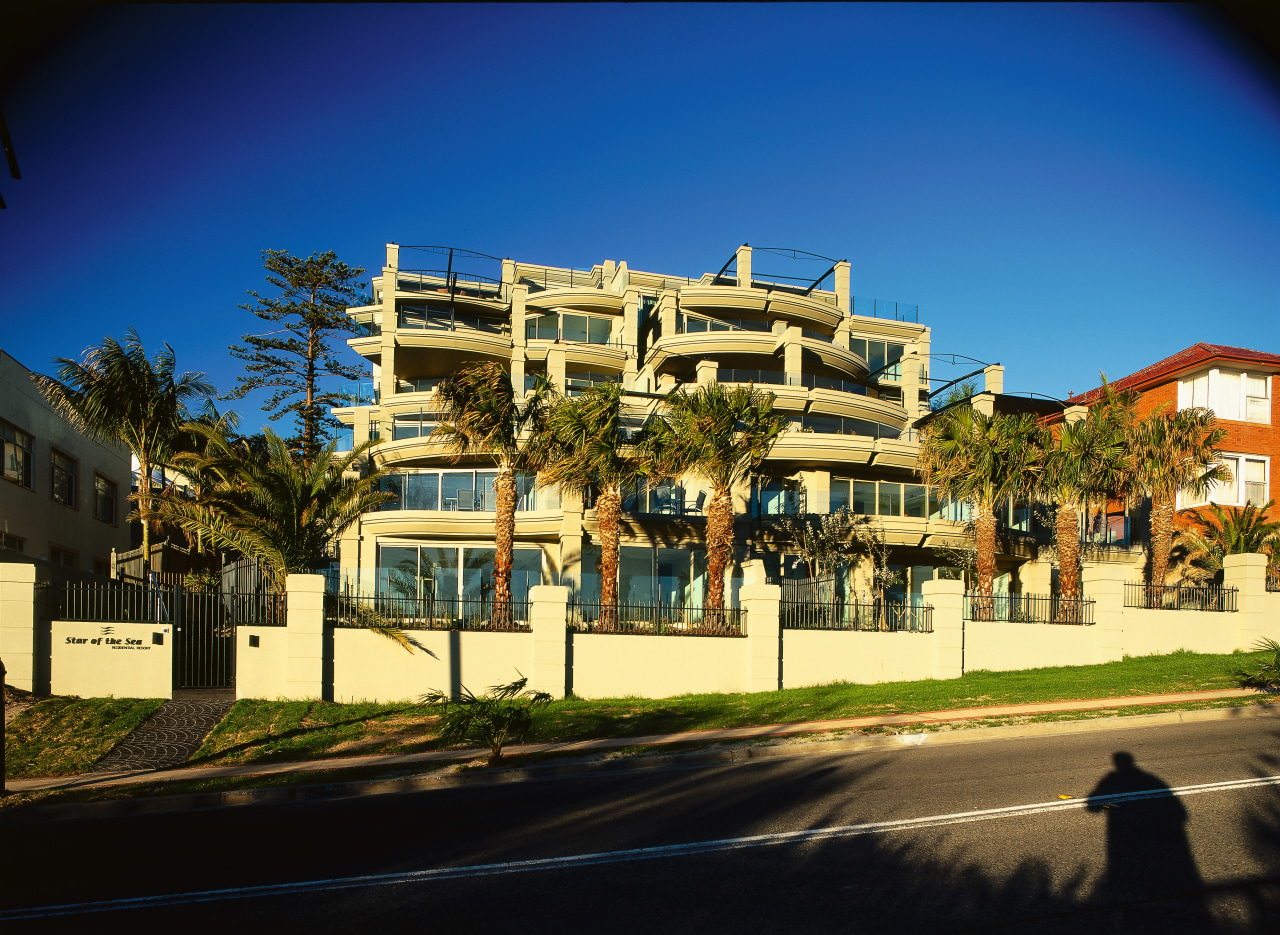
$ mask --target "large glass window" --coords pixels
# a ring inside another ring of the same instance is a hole
[[[879,482],[878,513],[883,516],[902,516],[902,484]]]
[[[481,471],[447,471],[412,470],[390,472],[379,480],[379,489],[393,494],[395,499],[381,505],[380,510],[435,510],[473,512],[495,512],[497,507],[495,485],[498,472],[493,470]],[[516,472],[516,511],[537,509],[536,475],[530,472]]]
[[[830,486],[830,512],[834,513],[842,508],[851,509],[851,502],[850,479],[832,478]]]
[[[623,603],[660,604],[701,607],[705,598],[706,576],[706,553],[700,549],[679,549],[642,546],[622,546],[619,557],[618,600]],[[574,589],[577,599],[588,602],[600,600],[599,546],[587,543],[583,547],[580,573]],[[726,606],[738,607],[738,591],[742,582],[741,577],[729,577],[726,581]]]
[[[98,520],[115,526],[116,520],[118,492],[117,484],[101,475],[95,474],[94,483],[95,516]]]
[[[415,413],[396,414],[393,418],[392,440],[430,436],[437,424],[436,413],[419,411]]]
[[[525,325],[526,339],[551,340],[561,340],[580,343],[611,344],[613,323],[611,318],[568,313],[560,315],[553,314],[527,318]]]
[[[492,582],[495,551],[492,547],[383,545],[379,550],[378,576],[380,593],[423,600],[492,600]],[[513,600],[527,601],[529,589],[542,581],[542,554],[540,549],[514,549],[511,582]]]
[[[852,485],[853,489],[851,511],[856,514],[863,515],[874,515],[876,511],[877,495],[875,482],[861,481],[854,481]]]
[[[71,507],[76,507],[76,493],[78,465],[75,459],[55,450],[51,454],[52,496],[55,501]]]
[[[1207,371],[1181,379],[1178,387],[1179,409],[1196,407],[1212,409],[1219,419],[1267,424],[1271,423],[1270,384],[1272,378],[1270,374],[1249,373],[1213,368]]]
[[[33,436],[0,419],[0,437],[3,441],[3,466],[5,478],[28,488],[32,488]]]
[[[906,484],[904,488],[904,516],[922,518],[926,517],[927,501],[927,489],[924,485]]]

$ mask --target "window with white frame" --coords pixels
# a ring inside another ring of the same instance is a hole
[[[1271,375],[1214,368],[1179,380],[1178,403],[1180,410],[1194,407],[1211,409],[1219,419],[1269,424],[1271,411],[1270,394]]]
[[[1224,506],[1234,506],[1241,507],[1249,503],[1259,507],[1267,502],[1269,486],[1269,457],[1242,454],[1226,454],[1220,461],[1231,473],[1232,480],[1213,485],[1206,496],[1198,497],[1185,490],[1178,495],[1178,508],[1188,508],[1206,505],[1211,502]]]

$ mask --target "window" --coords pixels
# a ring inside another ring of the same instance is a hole
[[[0,436],[3,440],[3,461],[5,478],[31,490],[32,484],[33,437],[5,421],[0,420]]]
[[[927,488],[923,485],[906,484],[904,488],[905,492],[904,501],[904,515],[911,517],[924,518],[926,514]]]
[[[76,568],[78,564],[78,558],[77,553],[55,546],[51,546],[50,551],[50,561],[57,565],[70,568]]]
[[[865,515],[874,515],[876,511],[876,482],[853,481],[853,500],[851,510],[854,514]]]
[[[57,450],[53,450],[51,458],[52,472],[52,498],[56,501],[72,508],[76,508],[77,480],[78,465],[75,460]]]
[[[1214,485],[1207,495],[1198,497],[1184,491],[1178,494],[1178,508],[1182,509],[1202,506],[1211,501],[1223,506],[1244,506],[1247,502],[1260,507],[1268,501],[1269,473],[1269,458],[1237,454],[1223,456],[1221,463],[1231,472],[1232,481]]]
[[[851,509],[850,494],[850,487],[851,481],[847,479],[832,478],[830,485],[829,511],[834,513],[842,508]]]
[[[396,471],[383,476],[379,481],[379,491],[392,493],[395,499],[382,504],[380,510],[420,510],[431,511],[492,512],[496,510],[496,471]],[[520,511],[537,510],[537,492],[534,473],[516,472],[516,510]]]
[[[99,474],[95,474],[94,485],[94,496],[95,516],[98,520],[112,525],[116,524],[117,497],[118,489],[117,484]]]
[[[883,516],[900,516],[902,512],[902,484],[879,482],[878,513]]]
[[[492,579],[495,550],[491,547],[380,545],[377,575],[379,594],[425,601],[492,600]],[[542,552],[538,549],[514,548],[511,575],[512,598],[517,601],[527,601],[529,589],[542,583]]]
[[[25,553],[26,549],[26,540],[20,537],[6,533],[0,535],[0,548],[20,553]]]
[[[555,340],[559,338],[565,341],[606,345],[611,343],[612,327],[612,319],[578,314],[565,314],[560,316],[553,314],[527,318],[525,324],[526,340]]]
[[[1219,419],[1269,424],[1271,407],[1269,392],[1271,376],[1267,374],[1247,373],[1214,368],[1179,380],[1179,409],[1196,407],[1211,409]]]
[[[900,362],[906,348],[902,344],[853,338],[850,341],[850,351],[866,359],[873,379],[901,380]]]

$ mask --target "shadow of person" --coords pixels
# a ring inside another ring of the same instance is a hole
[[[1139,769],[1131,753],[1120,751],[1113,754],[1114,769],[1102,778],[1087,798],[1087,810],[1105,813],[1107,820],[1107,864],[1094,898],[1114,906],[1113,929],[1117,931],[1167,931],[1192,932],[1213,931],[1213,923],[1203,899],[1203,881],[1193,856],[1186,830],[1188,814],[1180,798],[1157,776]],[[1131,793],[1156,793],[1150,797],[1126,798]]]

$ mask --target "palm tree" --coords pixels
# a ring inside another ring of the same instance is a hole
[[[153,500],[152,470],[169,462],[181,426],[188,418],[187,406],[199,399],[213,397],[215,390],[202,373],[188,372],[176,377],[176,356],[169,344],[149,359],[137,331],[130,327],[121,342],[108,335],[100,345],[87,348],[80,362],[66,358],[55,358],[57,378],[35,374],[32,378],[56,412],[86,435],[97,440],[122,442],[129,448],[139,465],[138,492],[135,497],[142,526],[143,573],[150,565],[150,527]]]
[[[301,452],[292,451],[281,437],[266,429],[266,459],[249,458],[242,442],[227,437],[215,426],[191,425],[191,430],[205,436],[207,444],[204,454],[188,453],[174,457],[175,467],[201,476],[206,482],[195,499],[170,488],[156,498],[156,515],[192,534],[202,535],[213,544],[259,560],[277,589],[283,591],[288,574],[310,572],[336,539],[363,515],[394,496],[376,489],[383,472],[372,470],[359,479],[344,476],[377,441],[368,441],[338,456],[335,439],[310,463]]]
[[[452,451],[455,461],[470,455],[490,455],[497,461],[498,473],[495,483],[495,553],[493,579],[493,599],[497,614],[509,613],[512,599],[511,584],[516,498],[515,471],[526,464],[525,452],[530,440],[540,432],[552,390],[545,378],[540,378],[534,390],[523,403],[518,402],[508,373],[497,362],[481,362],[463,367],[441,381],[436,390],[440,405],[441,422],[432,434],[443,439]]]
[[[1154,587],[1163,586],[1167,572],[1173,536],[1173,522],[1178,492],[1184,490],[1197,497],[1206,496],[1216,484],[1231,482],[1231,472],[1221,461],[1220,445],[1226,437],[1226,430],[1218,426],[1213,411],[1201,408],[1187,408],[1171,414],[1160,408],[1135,425],[1129,445],[1128,486],[1151,497],[1151,533],[1152,547],[1150,584]]]
[[[996,506],[1005,504],[1012,497],[1028,495],[1036,489],[1042,467],[1043,453],[1037,444],[1039,431],[1031,414],[1016,415],[999,413],[989,416],[968,406],[962,406],[945,412],[922,432],[918,453],[917,468],[925,484],[932,484],[950,499],[970,502],[975,508],[975,543],[977,554],[977,611],[988,617],[993,609],[992,594],[996,569]]]
[[[1107,401],[1092,408],[1085,418],[1071,423],[1063,423],[1042,431],[1038,445],[1045,453],[1039,488],[1040,496],[1056,506],[1056,535],[1060,592],[1064,601],[1077,601],[1081,598],[1079,520],[1079,512],[1096,499],[1105,498],[1121,485],[1126,454],[1123,409],[1116,408],[1129,400],[1108,395]]]
[[[663,415],[650,420],[640,446],[654,476],[674,477],[686,473],[706,480],[713,490],[706,512],[707,584],[705,606],[715,620],[724,614],[724,578],[733,545],[732,487],[757,472],[782,432],[789,428],[789,417],[773,409],[774,393],[761,393],[752,386],[727,389],[716,382],[698,387],[691,394],[678,387],[665,398]]]
[[[601,553],[600,561],[601,591],[600,624],[607,629],[616,619],[617,587],[621,514],[623,492],[646,475],[648,467],[625,437],[623,423],[622,386],[616,382],[595,385],[576,397],[561,399],[548,411],[541,431],[533,440],[529,453],[529,465],[539,470],[539,484],[557,484],[561,489],[584,495],[592,486],[597,490],[596,507]]]
[[[1248,502],[1243,509],[1233,508],[1224,509],[1215,503],[1209,503],[1209,513],[1199,509],[1191,511],[1196,525],[1179,532],[1173,542],[1187,552],[1186,570],[1192,579],[1206,581],[1217,578],[1222,569],[1222,560],[1226,555],[1256,553],[1274,557],[1280,538],[1280,521],[1268,521],[1267,515],[1275,500],[1270,500],[1260,507]]]

